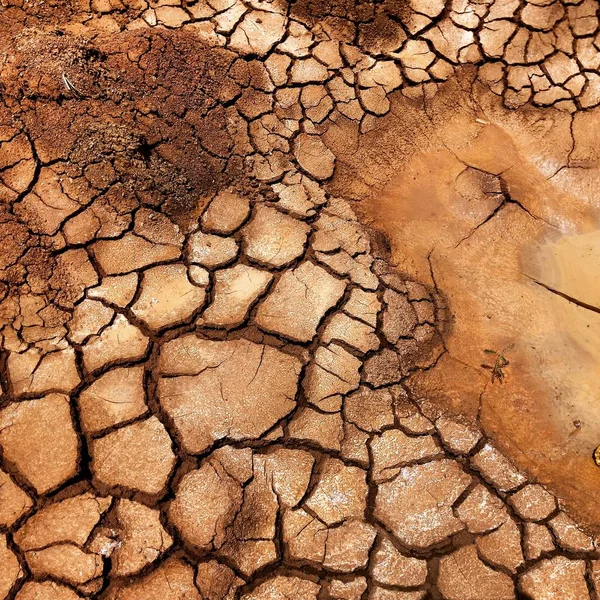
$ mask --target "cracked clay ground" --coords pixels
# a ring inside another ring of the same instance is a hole
[[[600,600],[600,455],[593,457],[600,440],[600,235],[600,5],[588,0],[0,0],[0,600],[49,600]]]

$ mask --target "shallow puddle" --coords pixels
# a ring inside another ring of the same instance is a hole
[[[433,398],[442,406],[480,421],[484,428],[513,459],[549,485],[592,524],[599,524],[595,490],[600,484],[600,471],[593,461],[593,451],[600,442],[600,349],[596,343],[600,336],[600,233],[596,229],[597,217],[594,194],[585,196],[562,170],[571,150],[561,145],[569,116],[557,114],[515,120],[501,108],[488,105],[482,112],[471,111],[460,96],[451,112],[436,96],[429,110],[439,119],[445,109],[448,118],[434,134],[411,110],[411,101],[400,100],[385,128],[396,133],[395,140],[382,129],[376,146],[386,155],[388,172],[373,169],[383,158],[369,159],[368,140],[346,164],[355,166],[359,183],[346,189],[360,193],[364,184],[377,185],[379,176],[386,182],[360,206],[373,225],[389,236],[393,258],[400,271],[438,288],[448,306],[444,337],[447,351],[434,369],[416,375],[411,382],[415,394]],[[502,381],[491,378],[495,355],[485,350],[504,355],[509,364],[502,369]],[[410,141],[400,136],[401,128],[414,134]]]

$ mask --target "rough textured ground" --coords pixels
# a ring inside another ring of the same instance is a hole
[[[189,600],[598,600],[600,596],[599,473],[591,455],[597,442],[598,295],[592,263],[597,254],[597,114],[600,96],[598,2],[385,0],[381,1],[147,0],[0,1],[0,597],[12,600],[69,600],[75,598]]]

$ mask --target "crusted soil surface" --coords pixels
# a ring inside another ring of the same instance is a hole
[[[600,600],[600,472],[592,456],[600,438],[597,390],[600,293],[598,286],[598,158],[600,87],[599,5],[594,1],[447,0],[296,0],[0,0],[0,598],[11,600],[335,600]]]

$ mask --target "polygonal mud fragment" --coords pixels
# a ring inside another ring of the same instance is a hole
[[[333,175],[335,163],[335,156],[325,145],[318,136],[302,134],[296,138],[294,148],[294,155],[301,169],[318,180],[323,180],[327,179]]]
[[[219,550],[219,557],[230,561],[237,571],[247,578],[252,578],[258,571],[267,567],[277,562],[277,552],[274,541],[271,539],[245,540],[236,538],[229,541]]]
[[[63,308],[70,309],[76,302],[82,298],[86,288],[96,285],[98,282],[98,275],[91,262],[87,253],[84,249],[72,249],[60,254],[56,259],[56,265],[51,278],[49,282],[51,287],[57,291],[56,297],[54,301]]]
[[[501,499],[490,493],[485,486],[479,484],[471,490],[467,496],[456,509],[456,513],[459,519],[466,525],[467,529],[471,533],[478,534],[487,532],[497,528],[505,522],[509,518],[506,508]]]
[[[307,452],[279,449],[272,454],[254,455],[253,478],[244,489],[242,506],[227,532],[225,542],[219,550],[219,555],[228,558],[241,574],[247,577],[277,560],[277,550],[274,540],[276,533],[276,523],[279,507],[294,507],[305,494],[312,470],[313,459]]]
[[[484,24],[480,34],[480,39],[483,51],[486,56],[498,58],[503,55],[505,46],[513,34],[517,26],[513,22],[506,20],[499,20]]]
[[[383,588],[378,586],[374,586],[371,594],[370,595],[370,600],[425,600],[426,596],[426,591],[400,591]]]
[[[82,585],[102,575],[103,571],[103,561],[101,556],[85,552],[75,546],[68,544],[59,544],[42,549],[30,551],[25,554],[27,564],[33,576],[37,579],[49,577],[56,581],[73,586]]]
[[[214,342],[187,336],[165,343],[161,352],[160,366],[164,375],[182,375],[177,377],[162,377],[159,381],[158,394],[161,405],[172,420],[185,450],[191,453],[200,453],[218,440],[224,438],[239,439],[259,437],[295,408],[295,399],[301,366],[301,361],[274,348],[241,340]]]
[[[346,466],[340,460],[332,458],[326,458],[320,466],[319,472],[321,477],[304,504],[309,509],[315,513],[319,518],[329,526],[338,524],[349,518],[363,518],[366,505],[367,489],[365,472],[358,468]]]
[[[367,588],[367,582],[365,578],[361,576],[350,579],[333,579],[328,582],[323,582],[323,587],[329,595],[327,597],[335,598],[341,600],[360,600]]]
[[[114,311],[100,302],[92,300],[85,299],[74,308],[71,319],[67,325],[69,332],[68,339],[75,344],[81,344],[87,341],[92,335],[96,335],[106,326],[111,322],[114,316]]]
[[[79,458],[79,440],[73,426],[68,397],[58,394],[52,394],[36,400],[22,401],[11,404],[0,411],[0,445],[5,460],[16,467],[22,476],[26,478],[39,494],[44,494],[58,487],[77,473]]]
[[[346,214],[351,207],[343,212],[343,217],[337,216],[334,212],[322,211],[314,224],[315,232],[310,240],[315,251],[326,253],[341,249],[352,256],[370,251],[370,242],[363,226],[357,222],[353,213]],[[334,209],[330,206],[329,210]]]
[[[138,286],[138,273],[130,273],[125,275],[109,276],[103,278],[97,286],[88,289],[87,296],[92,299],[104,300],[107,303],[116,305],[123,308],[127,306],[133,299]]]
[[[283,538],[286,542],[284,546],[285,559],[288,564],[308,564],[319,567],[323,563],[325,556],[325,545],[329,530],[326,524],[301,508],[287,511],[283,515],[282,524]]]
[[[445,541],[452,535],[462,530],[464,525],[453,515],[452,506],[471,482],[471,478],[452,460],[445,459],[415,466],[402,468],[394,480],[380,484],[376,493],[374,516],[391,530],[401,543],[413,547],[424,549]]]
[[[92,440],[90,444],[91,463],[90,468],[95,479],[98,483],[111,489],[123,488],[140,492],[153,496],[160,494],[164,489],[176,461],[172,448],[172,442],[162,423],[154,416],[148,419],[128,425],[110,433],[101,438]]]
[[[210,274],[208,270],[198,265],[189,265],[188,270],[188,275],[191,282],[198,286],[207,288],[210,284]]]
[[[377,546],[373,558],[373,577],[376,582],[385,585],[409,587],[423,585],[427,577],[427,564],[425,560],[415,558],[406,556],[400,553],[389,539],[383,537]]]
[[[7,545],[6,535],[0,534],[0,597],[5,598],[9,598],[9,593],[18,580],[24,575],[18,559],[14,553]]]
[[[124,315],[117,314],[111,325],[105,328],[99,335],[91,337],[82,349],[84,367],[91,372],[98,371],[108,365],[121,364],[126,362],[139,360],[144,357],[150,344],[149,339],[137,327],[130,323]]]
[[[354,288],[351,292],[348,301],[344,304],[343,309],[349,315],[364,322],[372,327],[376,327],[378,314],[381,308],[381,304],[376,294],[372,292],[367,292],[358,288]]]
[[[392,344],[396,344],[400,337],[409,337],[417,323],[417,318],[413,308],[407,298],[403,295],[389,289],[384,292],[384,302],[385,306],[383,316],[382,331],[388,341]]]
[[[535,3],[527,3],[521,12],[520,18],[523,23],[534,29],[550,31],[556,22],[563,17],[565,10],[561,3],[552,3],[549,5],[544,5],[540,6]]]
[[[175,498],[170,504],[168,510],[168,518],[181,535],[185,543],[202,552],[218,548],[223,545],[227,528],[233,521],[242,504],[243,496],[242,485],[252,476],[252,454],[250,450],[235,450],[226,446],[221,452],[215,453],[197,470],[187,473],[180,482],[175,493]],[[231,469],[230,463],[235,467]]]
[[[556,499],[539,484],[528,485],[517,492],[510,497],[509,501],[519,516],[525,520],[534,521],[539,521],[543,520],[556,510],[557,506]]]
[[[520,576],[519,583],[519,589],[534,600],[574,600],[587,599],[589,595],[585,577],[586,563],[581,560],[571,560],[561,555],[542,561]]]
[[[176,28],[181,27],[182,24],[189,20],[189,15],[184,9],[174,6],[158,6],[155,10],[156,18],[160,24],[170,28]]]
[[[285,211],[298,218],[307,218],[315,215],[316,211],[316,207],[324,202],[324,198],[321,194],[322,190],[314,181],[299,173],[290,173],[284,178],[284,182],[275,184],[271,187],[278,197],[277,207]]]
[[[249,120],[256,119],[264,115],[268,118],[266,115],[272,114],[273,104],[273,96],[251,87],[243,88],[242,93],[236,103],[236,108],[242,116]],[[287,147],[283,146],[282,149],[287,151]]]
[[[30,223],[31,231],[37,234],[48,235],[53,235],[57,232],[61,225],[77,208],[77,204],[69,200],[64,196],[57,201],[55,206],[47,206],[42,198],[33,192],[26,195],[21,202],[15,203],[14,211],[16,215],[25,221]]]
[[[372,390],[363,386],[357,391],[347,396],[344,400],[344,415],[346,420],[361,429],[368,432],[374,432],[381,431],[383,428],[394,424],[394,414],[393,410],[394,398],[390,389],[378,390]]]
[[[594,544],[592,538],[583,532],[571,518],[562,511],[548,523],[557,540],[559,545],[566,550],[572,552],[591,552],[594,548]]]
[[[218,7],[219,9],[219,13],[215,15],[216,31],[223,34],[227,34],[231,32],[238,23],[240,19],[247,11],[247,9],[242,2],[238,0],[224,3]]]
[[[332,276],[319,266],[307,261],[296,268],[285,272],[272,290],[259,306],[256,316],[256,324],[266,331],[281,335],[297,342],[309,342],[315,336],[317,328],[327,311],[335,305],[343,295],[346,287],[344,282]]]
[[[350,317],[342,313],[336,313],[328,324],[323,333],[323,340],[326,344],[332,341],[343,342],[358,352],[365,353],[379,349],[380,342],[373,327]]]
[[[279,504],[283,507],[295,507],[303,497],[309,484],[314,463],[314,459],[311,454],[303,450],[295,450],[278,447],[275,451],[267,452],[256,461],[255,470],[262,470],[267,478],[269,485],[277,496]]]
[[[381,60],[368,70],[360,72],[358,76],[359,84],[364,87],[373,87],[380,84],[388,93],[399,87],[402,83],[402,77],[400,69],[394,61]]]
[[[359,370],[361,361],[337,344],[331,344],[326,347],[320,346],[315,353],[313,360],[308,367],[302,385],[305,394],[309,402],[321,409],[329,412],[338,411],[341,407],[341,395],[346,394],[358,388],[360,379]]]
[[[510,491],[516,488],[525,482],[525,478],[515,468],[502,454],[488,443],[471,459],[472,466],[481,473],[483,477],[500,491]]]
[[[479,600],[483,598],[491,600],[514,600],[516,596],[513,581],[508,575],[493,570],[478,558],[476,546],[472,545],[462,548],[447,556],[441,557],[437,585],[445,600]]]
[[[311,57],[294,61],[291,72],[291,83],[298,84],[317,83],[326,81],[329,75],[326,67],[314,58]]]
[[[282,213],[274,208],[262,204],[258,204],[250,221],[242,230],[243,248],[244,252],[249,259],[264,266],[279,268],[289,264],[303,254],[310,227],[305,223]]]
[[[214,560],[202,562],[197,566],[196,586],[200,592],[202,598],[206,600],[234,600],[236,596],[236,590],[244,584],[244,580],[236,576],[234,572],[228,567]]]
[[[154,264],[178,259],[181,255],[181,246],[172,244],[151,242],[133,233],[127,233],[124,237],[118,240],[102,240],[92,244],[91,249],[102,270],[105,275],[116,275],[128,273]]]
[[[363,381],[375,387],[380,387],[399,382],[402,377],[402,372],[399,358],[397,353],[385,347],[384,349],[370,357],[365,362],[362,371],[362,377]]]
[[[518,568],[523,564],[524,560],[522,549],[520,530],[512,519],[508,519],[504,524],[494,531],[477,539],[476,542],[479,554],[487,563],[493,566],[506,569],[515,575]]]
[[[189,320],[196,311],[203,305],[206,294],[205,289],[192,284],[188,277],[186,266],[182,264],[159,265],[143,272],[141,283],[141,292],[131,310],[135,317],[143,322],[150,328],[156,331],[183,323]]]
[[[342,443],[341,454],[345,459],[352,460],[366,468],[370,462],[367,444],[369,438],[369,434],[360,430],[355,426],[349,423],[344,423],[344,437]]]
[[[136,213],[135,218],[135,230],[139,235],[156,244],[167,244],[180,247],[184,240],[184,236],[179,227],[163,214],[145,207],[141,207]]]
[[[209,204],[202,216],[201,221],[202,230],[206,233],[210,233],[222,235],[229,235],[236,231],[243,223],[250,213],[250,206],[248,198],[231,191],[221,191]]]
[[[366,290],[373,291],[377,289],[379,284],[378,278],[370,269],[371,259],[363,255],[354,258],[347,252],[343,250],[331,254],[316,252],[315,257],[319,262],[327,266],[338,275],[349,277],[352,282]]]
[[[385,89],[381,86],[377,85],[369,88],[359,90],[359,98],[362,106],[366,112],[379,116],[385,115],[390,109],[390,102],[387,97]]]
[[[59,542],[83,546],[88,538],[92,530],[110,506],[112,498],[105,498],[97,496],[89,492],[85,493],[50,504],[41,509],[29,518],[14,534],[14,541],[22,551],[33,550],[46,547]]]
[[[289,576],[277,575],[270,578],[256,587],[253,591],[243,595],[240,600],[316,600],[321,586],[309,580]]]
[[[203,233],[199,231],[189,237],[186,247],[187,256],[189,261],[203,266],[209,269],[215,269],[229,264],[235,260],[238,254],[238,245],[235,239],[232,238]]]
[[[199,323],[212,327],[234,328],[242,324],[246,319],[251,307],[266,290],[273,278],[273,274],[243,264],[239,264],[231,268],[217,271],[214,277],[214,286],[213,301],[203,313]]]
[[[434,433],[435,429],[431,421],[417,411],[410,413],[405,416],[402,416],[406,411],[401,408],[396,410],[398,418],[397,419],[399,426],[408,434],[420,436]]]
[[[546,553],[552,552],[555,548],[554,540],[551,533],[545,525],[532,523],[526,523],[524,529],[524,542],[523,546],[526,560],[536,560]]]
[[[32,348],[22,353],[10,353],[7,362],[8,375],[14,391],[15,395],[34,394],[42,394],[50,392],[58,392],[69,393],[80,383],[80,377],[77,370],[75,354],[71,348],[44,353],[36,348]]]
[[[288,78],[288,69],[292,61],[290,57],[286,55],[275,53],[273,53],[266,59],[264,63],[271,79],[275,86],[280,87],[286,85]]]
[[[129,584],[127,580],[111,585],[103,596],[104,600],[138,600],[142,597],[146,600],[203,600],[194,583],[194,570],[192,566],[180,559],[171,557],[140,579],[134,580]]]
[[[78,402],[81,425],[85,433],[93,434],[140,416],[146,413],[148,409],[145,403],[144,380],[144,367],[140,366],[115,368],[105,373],[79,394]]]
[[[301,102],[305,110],[307,117],[314,123],[320,123],[325,120],[332,110],[334,105],[333,101],[327,92],[325,86],[319,85],[308,85],[303,88],[301,95]]]
[[[396,477],[404,466],[425,459],[429,459],[442,452],[436,440],[431,436],[420,436],[412,437],[396,429],[390,429],[372,438],[370,445],[371,449],[373,465],[372,477],[376,483],[387,481]]]
[[[157,559],[172,546],[172,539],[160,522],[160,513],[156,510],[149,508],[142,504],[125,499],[120,499],[115,507],[114,512],[117,522],[116,530],[117,544],[111,554],[111,574],[118,576],[127,576],[137,573]]]
[[[69,587],[50,581],[37,582],[31,581],[27,581],[23,586],[16,596],[14,600],[78,600],[82,597]]]
[[[19,487],[6,472],[0,470],[0,527],[6,528],[11,526],[17,521],[32,507],[32,501],[28,494]]]
[[[288,34],[283,42],[278,46],[278,50],[290,54],[295,57],[304,57],[310,54],[309,49],[313,42],[313,35],[308,28],[304,25],[295,21],[290,21],[287,28]]]
[[[450,18],[446,17],[435,26],[423,34],[423,37],[430,40],[437,51],[445,57],[449,62],[454,63],[459,62],[459,55],[461,50],[468,47],[473,42],[474,38],[473,32],[460,28],[453,23]]]
[[[481,438],[481,433],[459,422],[443,416],[436,420],[435,425],[444,445],[448,447],[453,452],[459,454],[468,454],[475,446]]]
[[[340,413],[323,413],[315,410],[309,407],[306,407],[295,414],[293,420],[289,422],[288,429],[289,434],[292,439],[308,441],[326,449],[337,451],[341,451],[341,443],[344,437],[343,428],[343,420]]]
[[[349,573],[366,567],[369,559],[369,554],[376,536],[376,529],[371,525],[362,521],[354,520],[347,520],[338,527],[330,529],[325,542],[325,548],[324,567],[335,572]]]
[[[257,11],[247,13],[241,23],[238,25],[230,39],[229,48],[242,54],[255,54],[259,56],[265,56],[276,43],[281,40],[284,34],[286,18],[282,15],[273,12]]]

